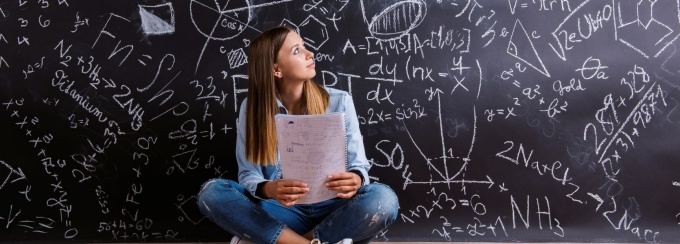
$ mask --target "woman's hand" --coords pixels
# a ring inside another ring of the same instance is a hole
[[[283,180],[276,180],[265,183],[264,189],[264,193],[266,197],[274,199],[278,201],[282,205],[288,207],[292,206],[309,191],[307,184],[301,181]]]
[[[325,186],[330,190],[340,192],[336,195],[341,198],[349,198],[355,195],[361,186],[362,182],[361,177],[355,173],[349,172],[344,172],[340,173],[329,175]]]

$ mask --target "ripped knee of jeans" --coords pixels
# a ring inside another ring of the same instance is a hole
[[[209,212],[211,210],[206,202],[206,199],[209,203],[211,197],[213,194],[211,189],[207,190],[205,190],[209,188],[214,186],[213,185],[220,179],[212,179],[203,183],[197,196],[198,205],[202,212],[205,210]]]

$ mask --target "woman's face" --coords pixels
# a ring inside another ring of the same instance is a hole
[[[278,52],[278,56],[274,66],[274,74],[276,75],[280,74],[283,80],[292,81],[296,80],[301,81],[307,80],[312,78],[316,75],[314,59],[313,58],[313,53],[305,48],[303,40],[298,34],[291,30],[287,35],[281,48]]]

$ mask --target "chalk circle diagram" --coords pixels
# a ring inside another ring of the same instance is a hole
[[[221,0],[192,0],[190,4],[190,12],[192,22],[196,28],[202,35],[211,40],[217,40],[222,41],[231,39],[241,34],[249,22],[251,17],[251,7],[248,0],[237,1]]]
[[[422,0],[412,0],[380,1],[387,4],[377,4],[372,1],[368,5],[364,4],[365,0],[361,0],[360,3],[364,20],[368,25],[369,31],[373,37],[384,40],[388,40],[397,39],[406,34],[418,26],[422,22],[426,15],[427,11],[426,3]]]

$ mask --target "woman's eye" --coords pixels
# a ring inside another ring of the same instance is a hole
[[[298,54],[300,52],[298,48],[297,47],[294,51],[294,54]]]

